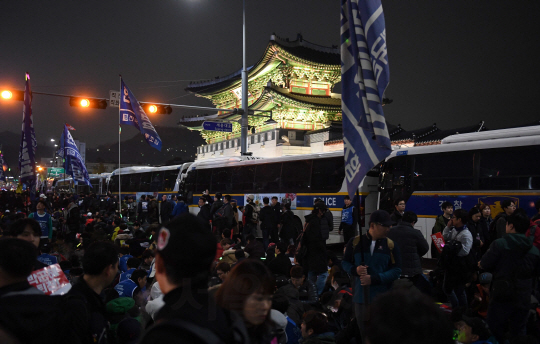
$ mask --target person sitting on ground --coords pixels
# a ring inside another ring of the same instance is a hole
[[[118,293],[118,297],[130,297],[134,299],[138,305],[142,305],[142,297],[140,294],[143,288],[145,287],[147,279],[147,271],[143,269],[138,269],[131,274],[129,279],[123,281],[117,284],[114,288]]]
[[[324,313],[318,312],[314,310],[310,310],[304,314],[303,319],[301,326],[301,331],[303,339],[302,344],[316,344],[335,343],[334,336],[333,332],[328,332],[328,321],[327,317]]]
[[[234,264],[237,260],[235,256],[235,250],[231,249],[232,245],[232,240],[227,238],[223,238],[220,243],[223,249],[222,257],[221,262],[226,262],[231,265]]]
[[[119,283],[124,281],[130,279],[132,274],[140,265],[140,260],[136,258],[129,258],[126,263],[127,267],[128,270],[125,272],[120,274],[119,281]]]
[[[290,283],[298,290],[299,294],[299,299],[301,302],[313,305],[317,303],[318,300],[317,289],[314,283],[310,280],[306,278],[303,267],[296,265],[291,268],[290,273]]]
[[[247,236],[246,237],[247,244],[244,250],[245,252],[249,254],[249,258],[254,259],[260,259],[264,257],[265,257],[265,252],[263,244],[257,240],[256,239],[254,235],[251,234]]]
[[[282,242],[278,242],[275,246],[275,251],[276,257],[269,263],[268,267],[271,272],[276,275],[281,275],[290,278],[290,273],[292,266],[290,259],[285,255],[287,250],[287,244]]]
[[[37,259],[44,264],[48,265],[47,266],[51,265],[56,264],[58,263],[58,259],[56,256],[50,255],[51,250],[50,245],[49,243],[43,243],[40,248],[40,250],[41,254],[39,255]]]

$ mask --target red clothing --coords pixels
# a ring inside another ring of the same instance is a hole
[[[224,250],[220,243],[217,243],[217,248],[216,252],[215,261],[217,261],[222,257]]]
[[[88,220],[87,218],[85,225],[89,225],[88,224],[93,222],[95,220],[93,218],[89,218]]]

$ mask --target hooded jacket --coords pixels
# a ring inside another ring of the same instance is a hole
[[[528,308],[530,305],[530,295],[532,294],[533,278],[540,275],[540,252],[524,234],[518,233],[512,233],[494,241],[488,250],[482,258],[481,263],[482,268],[493,274],[493,282],[504,279],[513,281],[515,299],[514,305],[521,308]],[[492,302],[496,301],[493,298]]]
[[[325,241],[323,238],[321,231],[321,220],[316,214],[310,214],[305,217],[306,223],[308,223],[303,233],[301,245],[307,248],[306,256],[302,260],[305,271],[312,272],[318,274],[323,273],[327,271],[327,261]]]

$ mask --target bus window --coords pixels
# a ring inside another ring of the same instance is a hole
[[[180,171],[177,169],[173,170],[170,170],[164,171],[163,184],[163,191],[171,191],[173,190],[175,186],[176,180]]]
[[[313,160],[313,164],[311,178],[311,192],[338,192],[341,188],[345,176],[344,167],[344,157],[336,157],[334,158],[317,159]]]
[[[207,189],[211,192],[216,192],[220,190],[215,190],[210,187],[211,183],[212,170],[210,169],[199,169],[201,170],[197,170],[196,187],[195,193],[201,193]]]
[[[155,192],[162,191],[163,183],[163,171],[154,171],[156,172],[152,172],[152,176],[150,188],[150,191]]]
[[[451,152],[421,155],[414,155],[413,180],[413,185],[414,191],[441,191],[474,190],[474,184],[473,172],[474,162],[474,152],[470,151],[464,151],[460,152]]]
[[[131,181],[131,176],[130,174],[120,175],[121,191],[122,193],[129,192],[131,187],[130,185]]]
[[[152,174],[151,172],[148,172],[144,173],[137,173],[141,176],[140,177],[139,191],[144,192],[149,192],[152,178]]]
[[[113,175],[115,176],[111,176],[109,184],[109,190],[111,190],[113,192],[117,192],[119,187],[118,182],[118,175]]]
[[[480,190],[497,190],[538,189],[538,180],[540,176],[540,162],[533,158],[540,153],[540,147],[536,146],[530,146],[528,147],[515,147],[503,149],[498,149],[482,150],[480,153],[479,186]]]
[[[292,161],[283,163],[281,179],[281,192],[288,192],[288,190],[292,190],[295,192],[308,192],[310,189],[310,181],[312,160],[302,160],[300,161]]]
[[[279,192],[282,163],[273,163],[271,164],[262,164],[257,166],[255,176],[255,184],[254,184],[256,192]]]
[[[218,191],[224,193],[230,193],[232,188],[231,178],[232,180],[231,172],[231,168],[219,168],[213,170],[212,177],[212,189],[217,192]]]
[[[233,167],[231,172],[232,176],[232,192],[235,193],[253,192],[254,187],[255,171],[255,166],[247,166]]]
[[[180,193],[186,198],[185,200],[187,204],[189,204],[193,203],[193,195],[196,191],[195,187],[196,185],[196,180],[197,170],[192,170],[194,171],[189,172],[183,182],[183,185],[180,186]]]

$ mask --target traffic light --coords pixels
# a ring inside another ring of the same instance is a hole
[[[70,106],[75,107],[81,107],[102,109],[106,109],[107,105],[107,101],[104,99],[89,98],[81,97],[70,97]]]
[[[146,113],[155,114],[171,114],[172,110],[171,106],[158,105],[150,103],[140,103]]]
[[[14,90],[2,90],[0,93],[1,98],[7,100],[24,101],[24,91]]]

